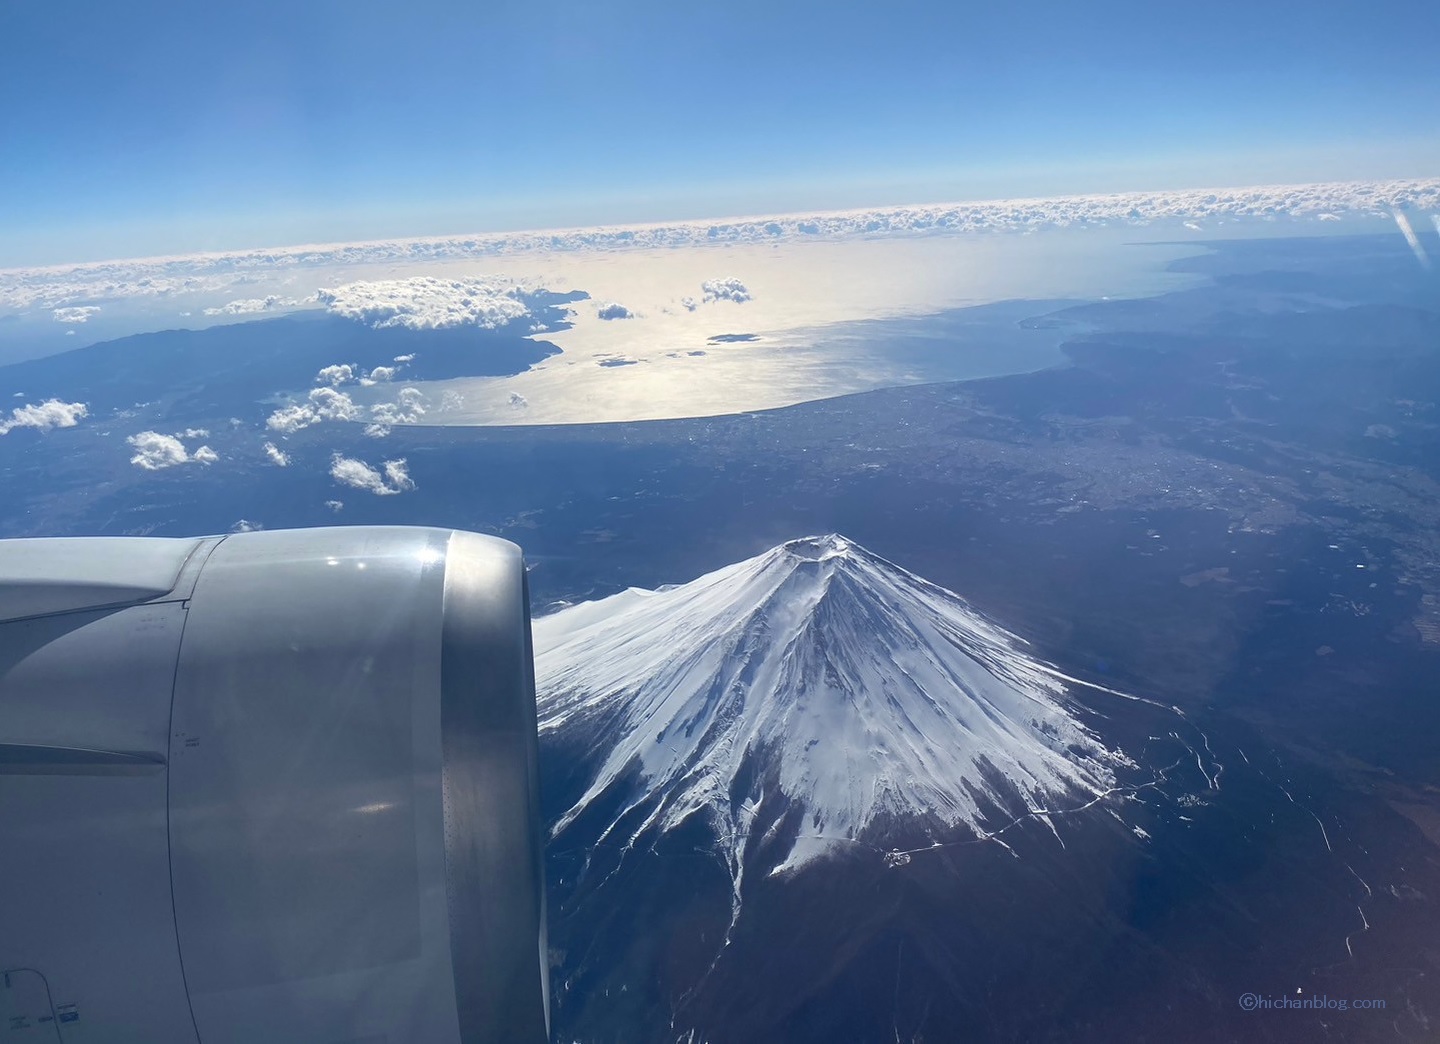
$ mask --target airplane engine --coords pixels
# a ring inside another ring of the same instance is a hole
[[[547,1040],[548,992],[533,670],[524,562],[514,544],[466,532],[396,527],[264,531],[201,539],[85,538],[0,540],[0,1041],[368,1044]]]

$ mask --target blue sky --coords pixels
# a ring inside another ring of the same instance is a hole
[[[0,265],[373,237],[671,219],[949,199],[1348,178],[1430,176],[1440,173],[1440,3],[1382,0],[1364,5],[1256,0],[1202,4],[1060,0],[985,3],[843,2],[444,2],[128,3],[13,0],[0,9]]]

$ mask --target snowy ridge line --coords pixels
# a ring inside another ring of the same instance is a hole
[[[1135,794],[1147,789],[1157,788],[1168,782],[1170,774],[1188,759],[1182,755],[1172,763],[1157,770],[1155,778],[1142,783],[1118,785],[1089,799],[1081,805],[1068,808],[1050,808],[1030,809],[1016,816],[1004,825],[992,831],[977,831],[974,837],[948,842],[935,842],[926,846],[910,849],[885,849],[858,838],[804,834],[797,835],[797,840],[817,840],[853,844],[870,850],[885,857],[888,866],[899,866],[909,862],[909,857],[939,850],[994,841],[1013,853],[1000,839],[1002,835],[1027,819],[1070,815],[1085,811],[1115,794]],[[721,836],[721,842],[749,838],[750,833]],[[633,850],[631,845],[596,845],[591,847],[610,847],[626,851]],[[1193,750],[1172,732],[1171,736],[1192,754]],[[1202,766],[1201,772],[1209,778]]]
[[[1158,770],[1155,778],[1141,783],[1120,785],[1094,796],[1081,805],[1068,808],[1030,809],[1018,815],[1002,826],[992,831],[978,831],[974,837],[948,842],[939,842],[913,849],[886,849],[861,839],[835,835],[797,834],[797,841],[816,840],[828,843],[852,844],[869,850],[890,860],[898,856],[908,857],[949,848],[995,841],[1008,849],[999,839],[1002,835],[1028,818],[1072,815],[1086,810],[1117,793],[1130,794],[1158,787],[1169,781],[1169,774],[1189,759],[1182,757]],[[626,852],[634,851],[633,844],[598,843],[574,848],[550,850],[553,856],[605,848]],[[730,842],[747,839],[752,835],[749,831],[718,836],[717,841]],[[696,848],[696,854],[714,854],[712,850]],[[904,865],[892,861],[889,865]]]
[[[1070,815],[1085,811],[1116,793],[1134,794],[1143,790],[1157,788],[1169,781],[1169,774],[1187,760],[1183,757],[1159,770],[1155,778],[1139,784],[1118,785],[1093,797],[1082,805],[1061,809],[1031,809],[1017,816],[1008,823],[994,831],[978,833],[976,837],[950,842],[938,842],[921,848],[888,850],[884,851],[888,866],[902,865],[915,855],[947,848],[994,841],[1009,849],[1000,839],[1002,835],[1028,818],[1044,818],[1052,831],[1059,838],[1053,824],[1048,822],[1048,817]],[[905,857],[902,863],[897,857]]]
[[[404,238],[227,251],[0,269],[0,308],[57,307],[68,301],[213,291],[277,270],[358,264],[416,263],[559,252],[653,249],[800,240],[1031,230],[1093,224],[1244,218],[1337,220],[1348,214],[1386,216],[1401,209],[1440,210],[1440,178],[1431,178],[1082,195],[928,204],[645,224]]]

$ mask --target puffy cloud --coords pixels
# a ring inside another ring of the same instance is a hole
[[[393,361],[397,364],[407,364],[413,361],[415,357],[415,353],[409,353],[394,357]]]
[[[694,312],[699,306],[699,302],[693,297],[686,296],[682,298],[680,303],[687,311]]]
[[[407,463],[404,458],[382,462],[382,470],[378,470],[362,460],[345,457],[337,452],[332,459],[331,475],[334,480],[345,485],[381,496],[392,495],[415,489],[415,484],[408,474]]]
[[[320,422],[314,410],[303,404],[292,404],[273,412],[267,419],[267,427],[272,430],[288,434]]]
[[[138,451],[131,459],[131,463],[145,470],[158,470],[187,463],[189,459],[189,454],[182,442],[177,438],[152,431],[145,431],[129,437],[126,441]]]
[[[235,533],[246,533],[260,531],[264,529],[263,523],[248,520],[242,518],[232,525],[230,532]]]
[[[325,384],[336,387],[352,382],[357,379],[355,366],[348,364],[337,364],[324,367],[316,375],[316,383]]]
[[[371,407],[372,422],[365,428],[365,433],[372,437],[382,437],[389,434],[393,424],[417,424],[427,411],[427,402],[424,395],[415,387],[406,387],[401,390],[394,402],[380,403]]]
[[[501,278],[445,279],[430,277],[415,277],[406,279],[356,282],[317,292],[317,297],[331,313],[366,323],[375,328],[402,327],[418,330],[470,326],[493,329],[530,316],[530,308],[523,298],[533,290]]]
[[[600,306],[597,310],[598,317],[602,320],[618,320],[634,318],[635,314],[628,308],[617,302],[608,302]]]
[[[511,392],[508,397],[508,404],[512,409],[521,410],[528,408],[528,401],[522,394]]]
[[[308,400],[322,420],[349,420],[358,417],[358,408],[347,394],[328,388],[316,388],[309,393]]]
[[[352,421],[360,418],[361,410],[348,395],[329,387],[311,389],[306,402],[293,403],[273,412],[267,420],[267,427],[283,434],[289,434],[328,420]]]
[[[208,446],[201,446],[190,453],[178,437],[153,431],[143,431],[126,439],[137,452],[131,459],[131,463],[144,470],[160,470],[190,463],[209,465],[218,461],[218,455]]]
[[[55,321],[70,324],[83,324],[102,310],[97,306],[79,306],[77,307],[63,307],[52,309],[52,315]]]
[[[178,433],[178,437],[186,439],[204,438],[208,438],[210,434],[209,429],[197,428],[190,428]]]
[[[28,404],[12,409],[9,420],[0,420],[0,435],[4,435],[17,428],[33,428],[41,431],[72,427],[88,415],[88,406],[83,402],[68,403],[53,398],[37,404]]]
[[[747,287],[739,279],[732,277],[727,278],[707,280],[702,283],[703,301],[707,303],[725,300],[737,303],[744,303],[751,300],[751,294]]]
[[[385,461],[383,465],[386,481],[392,488],[400,490],[412,490],[416,487],[409,475],[406,460],[402,459]]]
[[[390,381],[398,371],[397,367],[376,366],[359,382],[365,386],[369,386]]]
[[[344,506],[344,502],[339,500],[326,500],[324,506],[336,513],[342,510]]]
[[[276,295],[269,295],[263,298],[233,300],[222,306],[203,309],[206,316],[238,315],[255,314],[297,307],[301,303],[293,299],[283,298]]]
[[[280,467],[288,467],[291,461],[288,454],[278,448],[274,443],[266,442],[262,447],[268,460],[273,464]]]

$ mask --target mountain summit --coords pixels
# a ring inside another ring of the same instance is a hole
[[[590,810],[607,819],[598,840],[631,846],[650,831],[672,832],[699,814],[708,818],[738,880],[752,826],[783,845],[771,873],[800,867],[836,843],[861,841],[876,821],[921,820],[925,826],[994,831],[1013,818],[1068,798],[1104,793],[1127,758],[1106,749],[1068,709],[1063,676],[1024,652],[1025,642],[989,621],[959,597],[835,534],[797,539],[679,586],[653,591],[634,589],[534,621],[541,736],[560,739],[594,769],[583,794],[555,825],[556,836]]]

